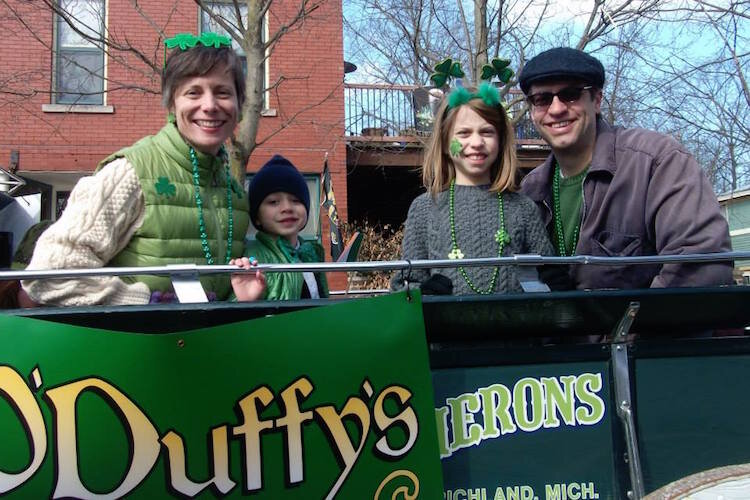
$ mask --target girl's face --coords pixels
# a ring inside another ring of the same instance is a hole
[[[195,149],[205,153],[215,155],[223,143],[230,137],[237,123],[238,113],[238,101],[233,79],[230,71],[223,65],[218,65],[205,75],[188,78],[175,88],[173,111],[178,129],[182,135]]]
[[[468,106],[464,105],[459,108],[457,113],[448,147],[448,151],[456,171],[456,184],[463,185],[482,185],[491,183],[491,167],[497,159],[499,152],[499,138],[498,133],[494,126],[485,120],[481,116]]]
[[[297,235],[303,229],[307,222],[307,213],[304,205],[302,201],[292,194],[284,192],[275,192],[266,196],[261,203],[258,210],[257,221],[258,225],[267,233],[285,238],[293,245],[297,245]]]

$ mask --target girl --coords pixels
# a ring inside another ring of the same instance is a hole
[[[299,234],[307,222],[310,201],[309,192],[304,178],[292,163],[280,155],[276,155],[264,165],[251,181],[248,191],[250,203],[250,220],[258,230],[255,241],[248,244],[244,253],[245,257],[229,262],[249,270],[255,263],[279,263],[324,262],[323,247],[315,241],[304,240]],[[297,300],[301,298],[319,298],[328,296],[328,288],[325,273],[297,272],[269,273],[266,277],[260,272],[253,274],[234,274],[231,279],[236,298],[241,301],[254,300],[260,298],[270,300]]]
[[[532,201],[517,192],[516,167],[513,133],[496,88],[488,83],[482,83],[478,90],[457,87],[444,101],[438,111],[422,170],[423,183],[427,191],[412,202],[408,213],[401,257],[408,260],[480,258],[529,254],[553,255],[554,252],[537,209]],[[499,266],[494,268],[462,267],[434,270],[412,270],[409,280],[419,284],[425,293],[483,294],[521,291],[518,268],[514,266]],[[391,289],[404,287],[403,274],[392,279]]]

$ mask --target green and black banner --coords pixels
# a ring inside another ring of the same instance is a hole
[[[443,494],[432,391],[419,294],[408,302],[404,293],[186,332],[153,335],[105,331],[19,317],[0,316],[0,495],[22,498],[79,498],[132,496],[136,498],[242,496],[273,499],[288,498],[441,498]]]
[[[750,372],[749,338],[640,340],[629,345],[626,370],[614,370],[611,354],[619,346],[607,344],[508,349],[493,346],[494,338],[462,340],[462,331],[431,344],[432,371],[427,347],[423,304],[416,290],[408,301],[405,293],[339,303],[184,332],[185,326],[207,314],[220,322],[226,313],[242,319],[259,311],[226,305],[207,309],[118,311],[119,324],[132,317],[132,325],[166,333],[125,333],[0,314],[0,496],[15,498],[102,498],[223,497],[403,500],[598,500],[627,498],[632,486],[627,441],[614,397],[615,375],[630,387],[644,491],[695,487],[697,474],[714,484],[750,467],[749,400],[744,382]],[[94,308],[78,317],[102,325],[108,314]]]
[[[614,483],[612,419],[610,404],[610,380],[607,362],[578,363],[444,369],[435,371],[433,377],[436,393],[436,414],[445,485],[445,500],[554,500],[615,498]]]

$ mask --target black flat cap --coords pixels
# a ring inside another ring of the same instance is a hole
[[[558,47],[543,52],[532,58],[523,68],[519,79],[519,83],[522,90],[527,95],[532,84],[546,80],[566,78],[575,78],[596,86],[602,89],[605,79],[604,67],[598,59],[582,51],[566,47]]]

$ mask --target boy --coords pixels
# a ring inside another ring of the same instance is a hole
[[[270,263],[324,262],[323,247],[315,241],[304,240],[299,233],[307,223],[310,201],[309,191],[303,177],[290,161],[279,155],[274,155],[253,178],[248,189],[251,222],[258,230],[255,241],[250,242],[246,247],[243,258],[230,262],[248,270],[255,262]],[[301,298],[320,298],[329,296],[325,273],[302,272],[283,272],[263,274],[237,274],[232,276],[232,285],[238,300],[243,301],[259,299],[274,300],[297,300]]]

